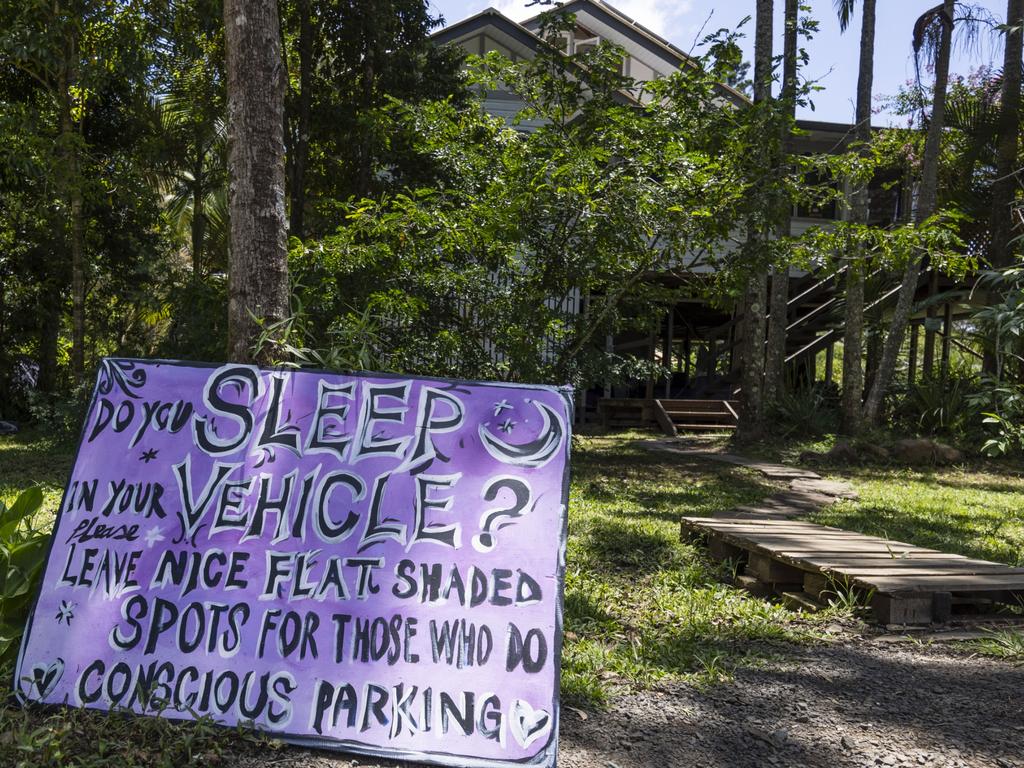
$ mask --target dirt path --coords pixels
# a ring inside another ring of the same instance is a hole
[[[561,727],[559,768],[661,768],[774,766],[827,768],[854,766],[1024,767],[1024,668],[964,654],[947,648],[873,642],[813,647],[786,647],[774,661],[760,668],[739,670],[734,681],[703,691],[680,685],[617,697],[607,711],[580,714],[565,708]],[[240,763],[237,768],[324,768],[392,766],[396,764],[354,759],[350,756],[285,748],[267,759]]]

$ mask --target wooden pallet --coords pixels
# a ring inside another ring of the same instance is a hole
[[[1000,604],[1024,605],[1024,568],[1017,568],[815,524],[797,520],[735,518],[730,519],[685,517],[682,521],[682,535],[688,539],[706,539],[712,556],[744,563],[741,583],[756,593],[787,595],[787,602],[815,601],[838,589],[849,589],[869,601],[878,622],[889,624],[922,624],[947,621],[955,611],[976,611]]]

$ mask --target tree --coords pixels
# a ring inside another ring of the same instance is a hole
[[[764,402],[767,407],[774,406],[783,389],[788,317],[789,279],[790,266],[788,261],[775,264],[772,271],[765,365]],[[779,159],[781,163],[787,162],[797,102],[798,40],[798,22],[799,0],[785,0],[783,70],[782,85],[779,101],[781,129]],[[777,228],[777,240],[782,241],[788,240],[790,236],[792,207],[783,198]]]
[[[392,119],[404,122],[403,134],[415,136],[415,152],[442,158],[449,171],[443,185],[401,192],[349,206],[347,224],[333,236],[297,251],[294,262],[302,311],[290,325],[299,360],[339,360],[352,355],[333,353],[336,344],[347,350],[357,335],[377,350],[382,367],[409,372],[589,385],[655,374],[650,362],[606,349],[605,337],[622,333],[648,334],[678,294],[654,277],[697,254],[711,254],[735,229],[745,208],[747,111],[722,108],[716,101],[716,82],[701,68],[690,66],[646,86],[647,92],[621,73],[622,51],[605,42],[593,50],[569,57],[545,46],[534,60],[512,62],[493,54],[469,67],[478,98],[499,87],[520,95],[526,103],[519,131],[486,114],[479,99],[460,106],[446,100],[391,107]],[[546,30],[552,36],[572,21],[553,15]]]
[[[53,266],[47,278],[52,297],[45,301],[44,338],[40,346],[42,377],[48,386],[55,379],[56,353],[63,296],[67,290],[63,282],[67,273],[71,299],[71,371],[76,383],[83,379],[86,360],[87,304],[93,269],[87,241],[90,195],[102,195],[94,175],[88,172],[91,154],[89,131],[94,110],[109,106],[104,99],[113,94],[131,99],[150,64],[150,29],[144,14],[136,6],[111,0],[28,0],[24,2],[0,4],[0,55],[5,66],[13,67],[29,78],[48,103],[44,121],[51,133],[52,152],[48,172],[58,191],[65,213],[52,221],[60,230],[65,245],[59,250],[71,257],[49,253],[51,261],[68,260],[67,270]],[[105,116],[95,122],[103,125]]]
[[[764,255],[767,232],[756,213],[749,218],[746,249],[752,265],[746,283],[743,298],[743,337],[741,351],[742,368],[741,393],[741,417],[737,438],[744,441],[759,439],[763,428],[763,380],[765,365],[765,329],[767,278]],[[754,115],[766,115],[771,95],[772,71],[773,0],[757,0],[755,26]],[[766,203],[767,169],[771,167],[770,157],[760,176],[752,201],[755,209],[764,207]]]
[[[462,98],[465,90],[462,80],[460,48],[435,46],[428,36],[441,20],[431,15],[425,0],[289,0],[281,4],[287,58],[291,74],[286,99],[287,176],[290,200],[290,234],[301,239],[323,235],[341,223],[332,202],[375,195],[431,181],[431,165],[408,153],[410,137],[396,133],[402,124],[391,119],[386,109],[391,100],[413,103],[440,98]]]
[[[914,223],[918,226],[924,225],[938,210],[938,176],[941,144],[944,126],[945,107],[954,24],[955,0],[944,0],[943,4],[935,7],[921,16],[915,25],[913,44],[916,56],[923,50],[934,55],[935,80],[922,163]],[[924,256],[912,253],[907,255],[907,262],[884,344],[880,363],[865,404],[864,412],[867,423],[875,424],[879,421],[884,396],[892,379],[911,313]]]
[[[159,49],[158,67],[153,86],[156,91],[155,115],[160,131],[156,168],[159,188],[175,233],[187,246],[191,256],[193,281],[198,283],[208,271],[226,269],[227,242],[225,101],[224,34],[219,0],[190,0],[158,6],[157,22],[163,31],[164,44]]]
[[[853,259],[847,266],[845,285],[841,419],[841,429],[848,434],[855,434],[862,425],[864,374],[862,364],[866,254],[858,248]],[[869,152],[871,140],[871,118],[876,0],[862,0],[862,18],[855,116],[855,137],[862,153]],[[866,181],[854,187],[850,198],[851,219],[854,223],[867,226],[869,219],[869,189]],[[835,0],[842,31],[849,27],[857,0]]]
[[[266,362],[272,354],[271,349],[253,350],[264,326],[273,326],[286,318],[289,308],[283,126],[285,77],[276,0],[225,0],[224,7],[228,107],[227,112],[230,235],[229,258],[228,356],[234,362]]]
[[[1013,263],[1012,228],[1012,208],[1021,185],[1018,166],[1018,148],[1020,140],[1020,121],[1022,54],[1024,50],[1024,0],[1007,0],[1007,10],[1004,55],[998,129],[998,143],[996,161],[996,177],[992,189],[992,214],[990,226],[990,246],[989,263],[996,268],[1005,268]]]

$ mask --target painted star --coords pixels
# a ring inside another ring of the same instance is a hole
[[[144,537],[147,547],[150,548],[157,542],[165,540],[165,537],[162,535],[160,526],[154,526],[148,530]]]
[[[514,409],[512,405],[508,403],[507,399],[503,399],[503,400],[494,404],[494,416],[499,416],[505,410],[509,410]]]
[[[157,449],[150,449],[143,452],[141,456],[140,455],[140,460],[148,464],[151,460],[155,460],[157,457]]]
[[[506,433],[510,433],[514,428],[516,426],[516,422],[513,422],[509,417],[498,427]]]
[[[75,604],[62,600],[55,618],[58,624],[64,622],[69,626],[74,616],[74,612]]]

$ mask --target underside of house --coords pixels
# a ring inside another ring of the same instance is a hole
[[[677,290],[680,300],[667,307],[657,332],[622,334],[606,341],[610,350],[657,363],[669,374],[662,378],[607,386],[580,393],[578,416],[583,420],[598,420],[611,427],[658,426],[666,432],[734,430],[742,416],[737,403],[741,370],[742,309],[710,303],[701,287],[712,266],[650,275],[650,279]],[[789,273],[785,369],[788,380],[794,387],[830,386],[840,378],[844,269]],[[607,40],[626,49],[623,72],[640,83],[663,76],[692,61],[686,53],[601,0],[572,0],[561,7],[576,16],[575,28],[558,41],[570,55]],[[978,355],[952,337],[954,322],[967,314],[971,285],[924,268],[918,284],[902,379],[908,382],[938,366],[948,368],[954,350],[963,355]],[[472,55],[496,51],[513,60],[532,58],[541,44],[539,17],[518,24],[492,8],[443,29],[433,37],[438,44],[456,44]],[[867,384],[872,380],[873,327],[883,327],[896,302],[901,276],[879,270],[866,276]],[[797,154],[841,153],[854,141],[854,125],[801,120],[791,151]],[[872,225],[883,226],[910,218],[913,194],[896,178],[876,178],[870,188],[870,213]],[[848,214],[841,204],[812,209],[795,208],[791,220],[791,234],[798,235],[812,227],[826,227]],[[498,90],[484,94],[484,107],[493,115],[511,120],[525,104],[513,93]],[[723,84],[719,94],[723,101],[741,106],[748,103],[745,95]],[[521,122],[518,130],[536,128],[528,122]]]

